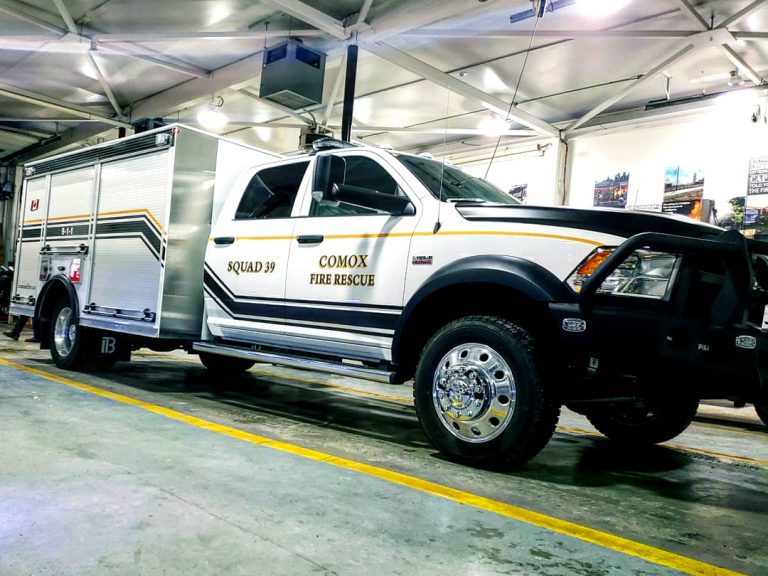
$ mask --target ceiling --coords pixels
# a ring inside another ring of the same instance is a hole
[[[527,0],[37,0],[0,0],[0,159],[18,161],[116,135],[118,129],[146,117],[195,124],[197,112],[216,95],[230,122],[218,132],[240,141],[279,152],[296,151],[301,126],[316,122],[338,131],[341,121],[345,57],[349,43],[359,44],[353,138],[374,144],[424,152],[450,143],[454,150],[491,144],[498,138],[480,134],[479,126],[493,114],[509,120],[506,141],[546,136],[566,137],[621,113],[644,109],[648,101],[689,97],[735,89],[728,82],[734,69],[745,81],[738,89],[759,85],[768,73],[768,0],[633,0],[611,15],[596,17],[584,12],[589,0],[548,0],[543,16],[536,19]],[[264,49],[293,36],[328,55],[322,105],[291,112],[258,97]]]

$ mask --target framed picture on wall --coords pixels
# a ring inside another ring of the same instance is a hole
[[[671,202],[685,202],[703,199],[704,181],[704,169],[682,165],[673,166],[667,167],[665,171],[664,190],[664,203]]]
[[[598,207],[625,208],[627,204],[629,176],[629,172],[616,172],[613,176],[609,176],[595,180],[593,206]]]

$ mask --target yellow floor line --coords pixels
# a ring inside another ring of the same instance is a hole
[[[281,375],[270,372],[251,369],[248,373],[260,376],[267,376],[273,378],[322,386],[357,395],[368,396],[410,406],[414,405],[411,399],[355,388],[343,386],[311,379],[285,375]],[[738,461],[760,466],[768,467],[768,460],[759,459],[743,456],[700,449],[677,444],[663,443],[662,446],[676,450]],[[557,431],[587,436],[602,437],[603,435],[595,431],[580,428],[557,425]],[[163,356],[162,354],[144,353],[145,356]],[[184,361],[194,361],[185,357],[180,357]],[[752,433],[749,435],[764,436],[757,433]],[[706,425],[699,425],[705,427],[711,427]],[[733,432],[746,433],[740,431]],[[732,431],[726,428],[727,431]]]
[[[593,544],[688,574],[698,576],[744,576],[743,574],[599,530],[449,487],[394,471],[261,436],[185,414],[177,411],[9,361],[0,358],[0,364],[124,404],[133,406],[183,423],[250,443],[357,472],[475,508],[490,512]]]

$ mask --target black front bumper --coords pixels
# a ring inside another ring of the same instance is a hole
[[[768,284],[762,275],[768,276],[768,261],[760,261],[762,255],[768,255],[768,244],[746,240],[739,232],[729,231],[712,240],[652,233],[639,234],[625,241],[584,284],[574,303],[552,303],[550,307],[560,346],[558,352],[570,374],[583,384],[592,384],[604,388],[623,382],[633,382],[638,386],[649,386],[690,391],[702,398],[738,398],[750,401],[768,389],[768,333],[762,330],[763,311],[768,301]],[[636,250],[641,248],[682,254],[688,279],[685,283],[680,277],[667,301],[600,294],[597,289],[609,275]],[[711,298],[701,299],[701,289],[695,281],[700,275],[695,262],[717,263],[719,284],[712,291]]]

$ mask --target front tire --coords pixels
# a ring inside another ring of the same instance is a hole
[[[610,404],[602,408],[592,410],[586,415],[590,422],[599,432],[612,440],[637,446],[658,444],[672,439],[680,434],[689,426],[696,414],[699,402],[696,398],[682,396],[653,399],[645,399],[641,405],[619,404]]]
[[[487,316],[470,316],[451,322],[435,334],[426,345],[417,366],[414,387],[414,398],[416,411],[426,434],[439,451],[452,460],[485,467],[498,468],[525,462],[537,454],[551,438],[558,419],[560,406],[552,400],[545,386],[536,361],[533,340],[524,329],[504,319]]]
[[[227,375],[233,375],[248,371],[255,363],[255,361],[202,352],[200,352],[199,357],[205,368],[218,374]]]
[[[767,427],[768,425],[768,398],[761,402],[759,401],[753,405],[758,416]]]

